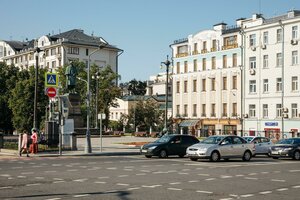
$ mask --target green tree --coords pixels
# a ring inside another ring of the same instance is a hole
[[[130,93],[130,95],[145,95],[146,91],[147,83],[144,81],[138,81],[135,79],[132,80],[128,82],[130,83],[126,84],[123,84],[128,86],[128,90]]]

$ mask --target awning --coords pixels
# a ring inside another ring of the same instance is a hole
[[[196,125],[199,121],[200,120],[182,120],[184,121],[180,122],[179,126],[182,127],[191,127]]]

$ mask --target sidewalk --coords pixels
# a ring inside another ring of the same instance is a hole
[[[129,136],[123,136],[121,137],[102,137],[102,153],[100,150],[100,145],[101,143],[100,138],[92,137],[91,139],[92,153],[87,154],[84,152],[85,146],[86,138],[77,138],[77,151],[62,151],[62,156],[101,156],[116,155],[114,156],[121,155],[136,155],[140,154],[140,145],[126,145],[121,143],[146,142],[152,142],[158,138],[139,137]],[[31,153],[30,157],[48,157],[59,156],[59,152],[40,152],[34,155]],[[18,152],[16,150],[0,149],[0,159],[1,155],[12,156],[18,156]]]

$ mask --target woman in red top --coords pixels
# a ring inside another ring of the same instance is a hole
[[[37,153],[38,149],[38,138],[36,129],[33,129],[31,137],[32,141],[32,152],[30,153],[35,153],[33,154]]]

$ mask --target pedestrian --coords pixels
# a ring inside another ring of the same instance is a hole
[[[32,149],[31,153],[32,153],[36,154],[38,150],[38,140],[37,131],[38,130],[34,129],[33,128],[31,137],[32,141]]]
[[[29,153],[28,155],[29,149],[28,151],[29,145],[29,141],[28,132],[25,130],[24,130],[22,135],[21,138],[22,143],[21,141],[21,146],[19,154],[19,156],[22,156],[22,153],[25,149],[27,156],[28,157],[29,157]]]

